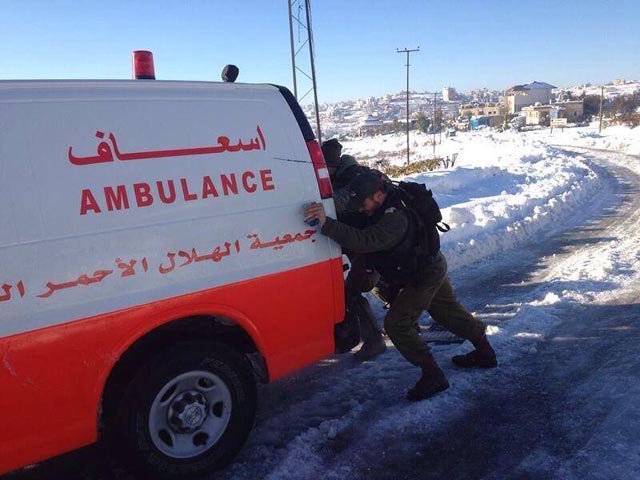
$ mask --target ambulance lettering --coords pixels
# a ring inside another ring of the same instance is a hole
[[[111,145],[105,141],[99,142],[96,150],[97,156],[77,157],[73,155],[71,145],[68,149],[68,159],[72,164],[80,166],[114,161],[114,157],[121,161],[138,160],[142,159],[172,157],[190,155],[217,154],[217,153],[259,150],[266,150],[266,143],[262,132],[258,124],[256,130],[258,137],[251,138],[249,142],[243,142],[240,138],[236,144],[231,144],[228,136],[219,136],[217,139],[218,144],[213,146],[183,148],[164,150],[145,151],[125,153],[120,151],[114,134],[110,131],[109,138]],[[95,136],[100,139],[103,139],[105,134],[101,131],[96,131]]]
[[[9,284],[5,283],[0,287],[5,294],[0,295],[0,302],[3,302],[11,300],[11,290],[14,286]],[[20,297],[24,297],[25,293],[24,285],[22,280],[19,280],[15,286],[20,296]]]
[[[149,182],[140,182],[129,185],[105,186],[100,193],[95,193],[89,188],[82,189],[80,196],[80,215],[85,215],[89,213],[100,213],[104,211],[125,210],[136,207],[141,208],[153,205],[158,199],[165,204],[174,203],[178,198],[177,189],[179,189],[181,200],[187,201],[203,200],[209,197],[219,197],[219,191],[223,196],[238,195],[244,193],[252,194],[259,190],[264,191],[270,191],[276,188],[271,169],[263,169],[256,172],[246,171],[239,174],[229,173],[219,175],[217,182],[219,188],[210,176],[203,176],[200,180],[194,181],[183,177],[176,181],[172,179]]]
[[[199,253],[195,247],[185,250],[171,251],[166,253],[166,259],[160,262],[157,269],[160,274],[168,274],[177,268],[181,268],[191,264],[207,261],[218,263],[230,255],[238,256],[242,253],[241,241],[237,239],[232,242],[226,241],[221,245],[217,245],[209,252]],[[46,299],[52,296],[55,292],[81,286],[88,286],[99,283],[109,276],[117,272],[112,269],[97,269],[90,274],[82,273],[75,279],[59,282],[47,281],[45,285],[47,290],[35,295],[37,298]],[[315,243],[316,239],[312,237],[318,233],[313,229],[308,229],[302,232],[278,234],[273,240],[261,241],[256,233],[247,234],[246,239],[250,242],[248,250],[271,248],[276,251],[281,250],[288,244],[310,240],[311,243]],[[150,270],[147,256],[139,260],[134,258],[124,261],[119,257],[114,260],[122,278],[133,276],[139,273],[146,273]],[[0,295],[0,302],[11,301],[13,285],[4,283],[0,288],[4,293]],[[20,297],[25,297],[25,289],[22,279],[16,283],[15,287]],[[136,266],[138,262],[142,268],[136,271]],[[178,264],[176,257],[182,262]]]

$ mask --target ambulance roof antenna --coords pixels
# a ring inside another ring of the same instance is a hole
[[[310,0],[287,0],[289,16],[290,38],[294,95],[299,103],[312,92],[316,119],[316,135],[319,143],[321,143],[321,135],[316,76],[314,58],[314,46],[311,22],[311,13]],[[302,53],[303,49],[308,49],[309,55],[308,63],[303,57]],[[297,29],[297,35],[294,35],[294,23]],[[299,87],[306,90],[303,94]],[[298,77],[298,71],[302,76]],[[309,81],[311,85],[309,88]]]

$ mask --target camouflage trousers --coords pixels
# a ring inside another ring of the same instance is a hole
[[[439,253],[432,264],[428,268],[422,280],[418,286],[410,285],[404,287],[399,290],[391,302],[391,306],[384,320],[384,327],[387,334],[400,353],[410,362],[415,365],[420,365],[424,358],[431,355],[426,342],[421,339],[418,318],[425,309],[431,316],[433,320],[461,338],[473,340],[482,336],[486,328],[485,324],[475,318],[458,302],[448,277],[446,260],[443,254]]]

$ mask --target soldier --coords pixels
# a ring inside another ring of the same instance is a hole
[[[347,214],[347,208],[350,200],[350,195],[351,191],[349,185],[355,177],[364,172],[370,172],[371,168],[358,164],[355,158],[351,155],[341,154],[343,146],[334,138],[323,142],[321,147],[327,168],[330,175],[333,191],[333,197],[336,208],[336,212],[340,216]],[[357,211],[348,213],[354,214],[364,219],[364,215]]]
[[[496,355],[485,334],[485,325],[470,314],[457,300],[447,275],[447,262],[441,251],[432,256],[421,255],[416,249],[421,240],[417,238],[418,228],[414,219],[401,200],[399,191],[384,178],[375,173],[361,174],[352,184],[350,208],[357,207],[367,215],[368,225],[364,228],[355,228],[327,216],[321,203],[308,204],[304,209],[304,218],[317,218],[322,226],[321,232],[349,250],[359,254],[367,254],[370,262],[385,280],[396,287],[398,291],[384,320],[385,331],[400,353],[411,363],[421,368],[422,374],[416,385],[407,392],[406,398],[411,401],[422,400],[448,388],[449,384],[444,374],[435,361],[426,343],[420,339],[418,318],[423,310],[427,310],[433,319],[453,333],[472,342],[475,348],[471,353],[452,357],[452,362],[461,367],[493,368],[497,366]]]
[[[355,354],[355,359],[359,361],[368,360],[386,351],[386,346],[382,334],[377,325],[375,318],[368,302],[362,293],[372,290],[378,281],[379,275],[366,265],[366,257],[347,250],[344,250],[350,261],[351,267],[345,282],[345,297],[348,313],[353,315],[354,305],[364,315],[360,324],[360,333],[363,345]],[[349,184],[360,174],[373,171],[367,167],[359,165],[353,156],[342,155],[342,146],[337,139],[331,139],[324,142],[321,147],[330,176],[334,193],[334,201],[338,218],[343,223],[357,227],[362,227],[366,225],[366,215],[356,210],[348,211],[351,190]]]

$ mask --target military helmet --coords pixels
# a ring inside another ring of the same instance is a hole
[[[349,185],[350,191],[350,198],[347,209],[350,211],[358,210],[366,198],[372,195],[376,192],[382,189],[387,181],[387,178],[378,171],[372,170],[370,171],[361,173],[354,178]]]
[[[339,167],[341,162],[340,158],[343,146],[340,143],[335,137],[331,139],[323,142],[321,147],[325,161],[327,167]]]

